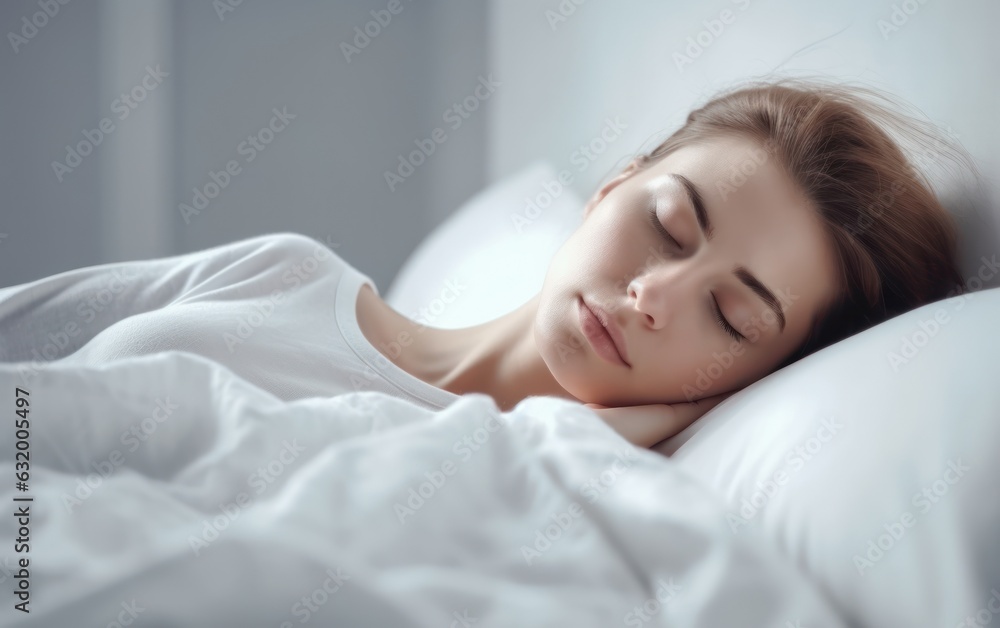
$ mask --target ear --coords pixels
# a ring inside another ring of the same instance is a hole
[[[631,161],[621,173],[609,181],[596,192],[587,203],[584,209],[584,219],[588,216],[594,207],[596,207],[613,189],[632,176],[648,161],[647,155],[641,155]]]

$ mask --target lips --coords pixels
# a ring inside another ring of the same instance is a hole
[[[579,300],[581,311],[581,324],[585,333],[589,336],[599,353],[611,353],[601,351],[606,347],[611,349],[621,363],[630,368],[624,335],[615,320],[599,307],[588,302],[581,296]],[[595,321],[595,325],[589,326],[587,321]],[[595,329],[596,324],[600,324],[600,328]],[[611,360],[613,356],[604,356]]]

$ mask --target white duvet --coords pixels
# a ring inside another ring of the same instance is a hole
[[[291,627],[302,625],[400,627],[661,626],[810,628],[843,625],[812,583],[762,539],[731,533],[722,499],[688,477],[668,457],[632,447],[583,405],[549,397],[528,398],[509,413],[500,413],[490,397],[472,393],[437,413],[375,391],[285,402],[239,378],[220,365],[190,353],[173,351],[86,368],[55,362],[35,371],[23,364],[0,364],[0,406],[7,417],[2,438],[2,493],[6,511],[29,505],[27,553],[14,553],[16,538],[26,532],[8,511],[1,517],[3,594],[2,625],[44,627],[134,626]],[[15,489],[14,414],[18,387],[30,392],[30,476],[26,493]],[[21,581],[28,587],[30,614],[14,610]],[[17,559],[29,558],[28,579],[19,578]]]

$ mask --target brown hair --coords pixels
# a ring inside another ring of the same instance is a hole
[[[885,129],[896,130],[924,148],[923,157],[960,153],[933,125],[893,110],[897,101],[870,87],[852,87],[799,78],[771,80],[758,80],[726,90],[689,114],[684,125],[648,154],[637,156],[638,168],[645,169],[685,145],[714,137],[739,134],[763,145],[785,172],[802,188],[821,216],[839,259],[839,299],[816,319],[803,345],[774,370],[781,368],[842,339],[917,307],[963,291],[956,261],[957,233],[955,222],[937,198],[927,175],[915,166]]]

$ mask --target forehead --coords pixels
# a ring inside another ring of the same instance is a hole
[[[684,198],[684,188],[670,174],[682,174],[699,189],[713,226],[713,236],[710,244],[712,261],[728,268],[738,264],[746,267],[781,300],[788,325],[783,336],[797,337],[806,333],[814,317],[831,303],[836,293],[836,255],[820,215],[799,186],[784,172],[776,157],[761,144],[743,137],[726,137],[689,145],[677,150],[650,168],[641,184],[669,193],[670,198]],[[767,307],[754,299],[752,315],[760,316]]]
[[[744,201],[752,201],[754,196],[771,188],[781,188],[772,192],[789,192],[784,199],[802,203],[806,201],[804,194],[796,194],[799,190],[783,171],[774,153],[761,143],[742,136],[727,136],[703,140],[681,147],[663,159],[651,169],[655,176],[670,172],[689,171],[703,179],[702,186],[726,200],[735,195]]]

